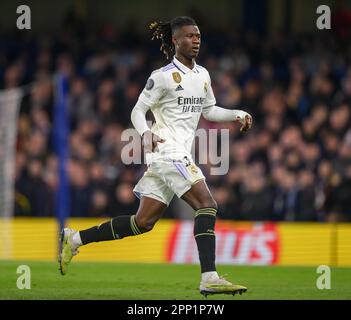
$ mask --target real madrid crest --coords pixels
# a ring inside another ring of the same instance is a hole
[[[204,84],[204,90],[207,94],[208,88],[208,84],[206,81]]]
[[[182,79],[180,74],[178,73],[180,72],[173,72],[172,74],[173,78],[176,83],[180,83]]]

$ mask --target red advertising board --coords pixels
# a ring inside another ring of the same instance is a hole
[[[237,224],[225,223],[217,222],[216,229],[216,262],[219,264],[233,264],[256,265],[269,265],[276,264],[279,259],[279,234],[276,225],[267,223]],[[193,222],[179,222],[176,223],[169,241],[167,260],[174,263],[198,263],[198,255],[196,243],[193,234]]]

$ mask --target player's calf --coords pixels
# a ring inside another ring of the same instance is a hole
[[[136,221],[135,215],[130,216],[119,216],[99,225],[79,232],[81,240],[82,246],[92,242],[97,242],[113,240],[121,239],[125,237],[138,235],[147,232],[153,228],[144,228],[140,227]]]
[[[194,236],[197,244],[201,269],[202,274],[216,271],[215,262],[215,225],[217,209],[216,207],[206,207],[199,209],[195,212],[194,231]]]
[[[63,229],[61,233],[61,245],[59,257],[59,266],[62,275],[66,274],[69,265],[74,255],[78,253],[77,249],[81,246],[92,242],[96,242],[120,239],[129,236],[135,236],[150,231],[154,225],[149,222],[145,223],[145,225],[139,226],[136,220],[136,215],[130,216],[119,216],[101,224],[88,229],[76,232],[75,230],[67,228]]]

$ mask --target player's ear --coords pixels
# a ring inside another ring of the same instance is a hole
[[[178,40],[177,39],[173,34],[172,38],[172,42],[175,48],[176,47],[178,46]]]

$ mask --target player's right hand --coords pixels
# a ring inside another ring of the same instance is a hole
[[[245,132],[251,128],[252,124],[252,117],[249,114],[245,115],[244,121],[240,123],[242,124],[240,128],[241,133],[242,132]]]
[[[245,114],[243,118],[238,117],[237,119],[241,124],[240,130],[241,132],[245,132],[249,130],[252,126],[252,119],[251,115],[245,112]]]
[[[142,142],[145,152],[145,153],[149,153],[154,152],[155,148],[157,147],[157,143],[162,143],[166,141],[157,135],[151,132],[153,131],[149,130],[147,131],[145,131],[142,136]]]

